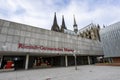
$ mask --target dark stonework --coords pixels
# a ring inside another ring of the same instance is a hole
[[[55,12],[53,24],[51,30],[53,31],[60,32],[59,25],[58,27],[57,21],[56,14]]]
[[[78,28],[76,23],[75,16],[74,17],[74,25],[73,26],[75,34],[76,33],[78,32]]]
[[[64,29],[67,29],[66,24],[65,26],[64,16],[62,16],[62,20],[61,31],[62,32],[64,33]]]

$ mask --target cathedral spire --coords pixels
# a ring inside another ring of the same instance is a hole
[[[73,23],[74,32],[77,33],[78,31],[78,29],[75,18],[75,15],[73,15],[74,19],[74,25]]]
[[[65,23],[64,19],[64,15],[62,15],[62,23],[61,28],[67,29]]]
[[[59,31],[59,27],[57,23],[56,11],[54,14],[54,19],[53,24],[51,29],[52,31],[56,31],[59,32],[60,30]]]
[[[62,23],[61,28],[61,32],[64,32],[64,29],[67,29],[65,23],[64,19],[64,15],[62,15]]]
[[[54,20],[53,25],[57,25],[57,23],[56,12],[54,14]]]
[[[74,19],[74,26],[77,26],[75,18],[75,15],[73,15]]]

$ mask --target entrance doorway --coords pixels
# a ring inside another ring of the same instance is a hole
[[[4,67],[9,63],[7,62],[12,62],[14,66],[11,66],[16,69],[14,70],[23,69],[25,68],[25,56],[3,56],[2,67],[2,68],[6,68]]]
[[[65,57],[63,56],[49,56],[51,57],[45,56],[30,56],[29,61],[29,69],[32,68],[43,68],[52,67],[56,67],[65,66]]]
[[[24,69],[25,67],[25,57],[23,56],[17,56],[15,57],[14,58],[15,69],[17,70],[20,69]]]

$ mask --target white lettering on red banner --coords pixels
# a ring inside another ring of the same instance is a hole
[[[36,49],[45,50],[58,51],[63,51],[70,52],[74,52],[74,50],[73,49],[63,48],[53,48],[41,46],[35,45],[30,45],[19,43],[18,46],[18,48],[27,49]]]

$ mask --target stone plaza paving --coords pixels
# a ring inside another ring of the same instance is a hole
[[[74,66],[72,67],[51,68],[41,69],[23,70],[8,72],[0,72],[0,80],[120,80],[120,67],[118,66],[99,66],[91,65],[87,65],[85,66],[78,66],[78,71],[77,69],[76,71]]]

